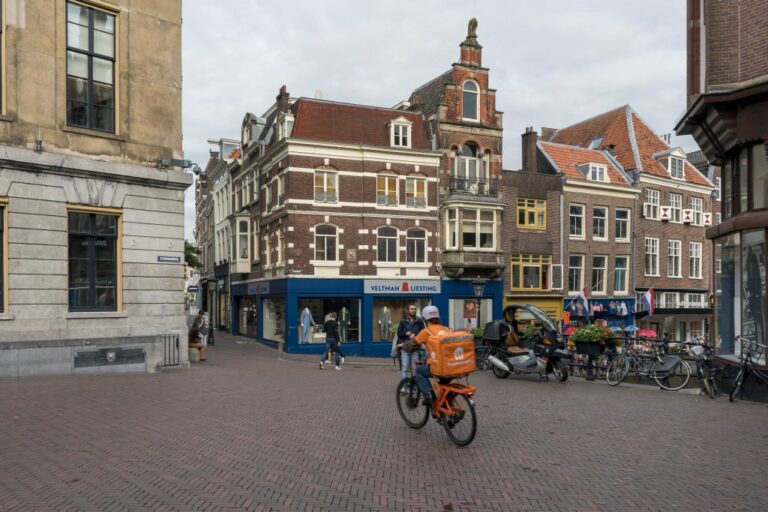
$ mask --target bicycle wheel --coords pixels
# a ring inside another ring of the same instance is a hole
[[[476,350],[476,362],[477,370],[484,371],[488,369],[490,364],[488,360],[488,355],[489,355],[487,347],[478,347]]]
[[[422,428],[428,422],[429,412],[429,408],[421,403],[422,395],[421,391],[413,378],[407,377],[400,381],[396,390],[396,396],[398,412],[406,424],[410,427],[416,429]]]
[[[705,364],[702,371],[702,379],[704,386],[706,392],[710,398],[714,399],[717,392],[717,389],[713,374],[712,368],[711,368]]]
[[[458,446],[465,446],[472,442],[475,436],[477,426],[475,409],[473,400],[468,396],[461,394],[452,394],[447,399],[448,403],[453,411],[453,415],[443,414],[442,418],[442,423],[449,438]]]
[[[568,378],[568,370],[566,364],[562,360],[558,360],[553,363],[552,368],[552,372],[554,377],[560,382],[565,382]]]
[[[608,366],[606,374],[606,380],[609,385],[613,386],[617,386],[625,379],[629,372],[630,367],[629,362],[625,357],[619,355],[612,359]]]
[[[652,375],[657,384],[664,389],[674,391],[684,388],[689,382],[691,372],[690,367],[686,361],[676,356],[664,356],[664,360],[668,363],[670,357],[675,359],[674,364],[670,365],[668,369],[655,369]]]
[[[746,366],[741,366],[737,375],[733,382],[731,391],[729,397],[729,401],[732,402],[736,399],[736,397],[740,396],[746,374]]]

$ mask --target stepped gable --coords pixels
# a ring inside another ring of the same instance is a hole
[[[544,152],[546,157],[556,168],[570,179],[574,179],[582,181],[588,181],[584,174],[579,170],[578,165],[590,162],[606,165],[608,178],[611,185],[626,186],[630,186],[624,175],[602,151],[585,149],[579,147],[542,141],[538,143],[539,148]]]
[[[295,116],[292,138],[373,146],[391,147],[389,123],[397,119],[404,118],[412,124],[411,141],[411,149],[420,150],[431,150],[432,146],[427,134],[426,124],[422,113],[376,107],[342,103],[306,98],[300,98],[291,106]]]

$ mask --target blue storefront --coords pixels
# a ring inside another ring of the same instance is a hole
[[[389,357],[392,339],[406,306],[412,302],[417,304],[420,309],[429,304],[437,305],[450,325],[457,328],[474,327],[501,315],[502,289],[500,280],[486,283],[478,314],[471,281],[438,279],[330,279],[287,278],[252,282],[233,282],[231,289],[232,303],[232,316],[231,329],[234,334],[253,338],[271,346],[282,344],[286,352],[302,354],[320,354],[324,348],[325,334],[319,329],[329,312],[337,311],[343,344],[342,349],[346,355]]]

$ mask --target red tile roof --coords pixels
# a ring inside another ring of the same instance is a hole
[[[395,119],[403,118],[412,123],[411,140],[411,149],[432,150],[432,145],[428,136],[426,123],[421,113],[390,109],[341,103],[305,98],[299,98],[292,107],[295,117],[294,127],[291,137],[311,140],[390,147],[390,130],[388,124]]]
[[[601,164],[606,166],[608,178],[611,185],[625,186],[630,187],[629,183],[621,172],[602,151],[585,149],[573,146],[541,141],[538,145],[548,158],[557,168],[561,172],[571,179],[583,181],[587,181],[585,175],[579,170],[578,165],[591,162]]]
[[[603,149],[613,146],[613,153],[620,164],[625,170],[641,169],[645,173],[664,178],[670,177],[666,167],[652,156],[657,152],[671,149],[660,137],[659,138],[628,104],[557,131],[552,138],[552,142],[583,147],[588,147],[593,140],[602,137],[599,148]],[[685,171],[685,181],[701,185],[712,185],[692,164],[686,162]]]

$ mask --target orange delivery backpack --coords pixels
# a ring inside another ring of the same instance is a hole
[[[426,326],[429,336],[426,343],[427,355],[427,360],[431,373],[435,376],[449,378],[460,377],[476,370],[474,336],[466,331],[456,331],[444,326]]]

